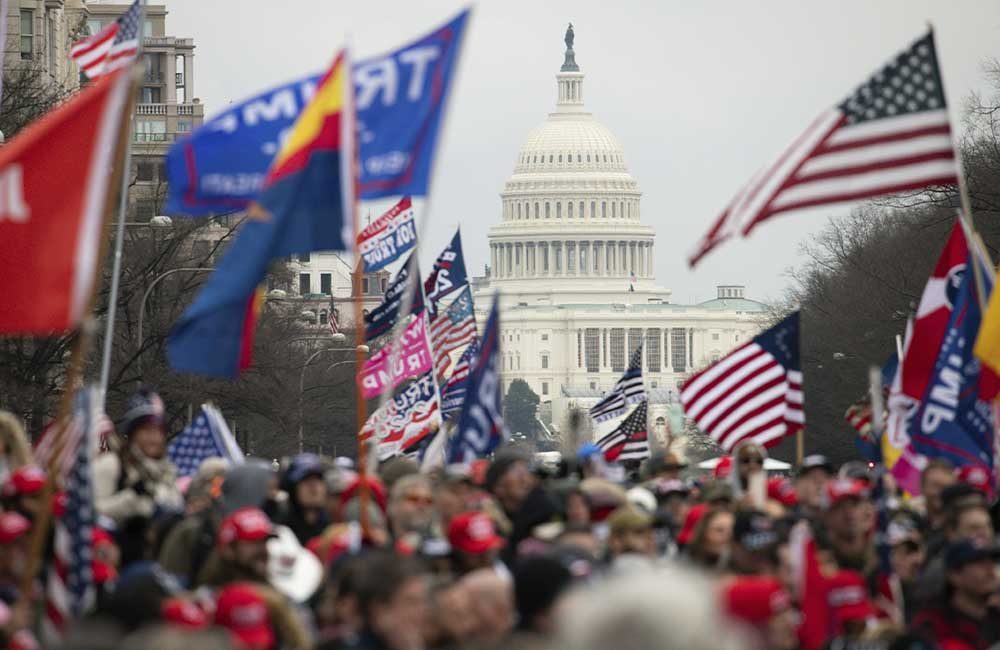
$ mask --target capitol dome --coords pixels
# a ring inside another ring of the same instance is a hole
[[[490,230],[491,264],[489,278],[509,294],[568,292],[565,299],[574,300],[572,293],[589,292],[652,291],[665,296],[664,290],[653,287],[653,228],[640,223],[640,189],[626,167],[624,148],[612,132],[585,109],[583,94],[584,76],[575,60],[572,25],[566,32],[564,62],[557,75],[557,105],[542,124],[532,130],[515,158],[514,169],[501,194],[502,220]]]

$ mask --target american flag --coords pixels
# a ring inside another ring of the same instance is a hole
[[[443,378],[445,372],[452,362],[449,354],[476,339],[476,324],[473,306],[473,300],[470,288],[467,284],[458,297],[430,324],[430,338],[435,357],[435,366],[438,378]]]
[[[95,595],[91,565],[92,541],[95,513],[91,480],[91,462],[97,451],[98,431],[103,416],[97,389],[82,389],[76,396],[73,414],[64,433],[76,440],[72,466],[65,483],[67,501],[65,514],[54,524],[54,558],[46,579],[46,603],[43,632],[47,644],[52,644],[63,637],[70,622],[86,613],[94,603]]]
[[[72,46],[70,56],[87,76],[92,79],[129,64],[138,53],[139,47],[139,31],[142,20],[141,0],[135,0],[129,8],[113,22],[104,27],[100,32],[79,41]]]
[[[632,353],[628,367],[623,375],[608,394],[590,409],[589,413],[595,422],[603,422],[622,415],[624,415],[627,405],[646,400],[646,395],[643,383],[641,362],[643,346],[641,342]]]
[[[241,464],[244,460],[244,455],[220,412],[213,405],[205,404],[194,421],[171,441],[168,447],[168,456],[177,468],[179,477],[193,475],[205,459],[215,457],[223,458],[231,464]]]
[[[441,400],[442,416],[446,417],[461,410],[466,394],[468,382],[478,353],[478,341],[475,337],[465,349],[444,386]]]
[[[340,333],[340,328],[338,315],[339,311],[336,307],[331,307],[329,312],[328,323],[332,334],[336,334]]]
[[[596,445],[602,450],[604,457],[608,462],[632,460],[643,460],[650,457],[650,450],[648,440],[648,402],[643,401],[617,428],[597,441]]]
[[[804,424],[802,381],[799,351],[799,313],[795,312],[776,325],[735,350],[725,357],[690,378],[683,386],[680,397],[686,415],[728,453],[743,440],[751,440],[766,447],[774,446],[783,438],[798,432]]]
[[[65,434],[61,449],[54,450],[59,437],[57,430],[65,425],[57,420],[46,427],[35,444],[33,454],[37,465],[44,468],[55,467],[57,480],[65,482],[76,461],[78,446],[82,437],[82,431],[79,427],[69,426]],[[109,450],[109,438],[113,436],[115,431],[113,422],[101,411],[97,432],[99,448],[101,452]],[[54,453],[58,453],[58,459],[53,461],[51,457]]]
[[[760,171],[738,194],[708,232],[689,259],[691,267],[722,241],[738,234],[747,236],[757,225],[783,212],[957,183],[958,174],[945,97],[936,55],[933,33],[928,33],[894,58],[842,102],[821,114],[770,167]]]

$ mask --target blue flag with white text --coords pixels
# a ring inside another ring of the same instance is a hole
[[[915,450],[928,458],[944,458],[957,467],[979,466],[992,476],[994,455],[993,434],[993,419],[990,404],[979,399],[980,362],[973,354],[973,347],[982,318],[975,276],[970,265],[970,259],[953,296],[953,309],[930,383],[922,401],[910,421],[910,439]],[[980,276],[983,281],[987,300],[992,289],[994,274],[982,263]]]
[[[491,311],[480,342],[479,354],[468,383],[466,396],[448,452],[448,462],[462,464],[486,456],[508,437],[502,414],[502,383],[500,373],[499,294],[495,294]]]
[[[441,299],[468,283],[467,275],[461,241],[461,232],[457,230],[451,241],[438,257],[424,285],[424,291],[432,320],[436,315],[438,305]]]
[[[372,199],[400,195],[425,196],[428,191],[436,144],[469,12],[464,10],[444,26],[385,56],[356,63],[353,72],[360,153],[360,199]],[[232,106],[171,147],[167,157],[168,187],[166,213],[195,216],[243,209],[258,196],[271,163],[300,112],[313,95],[321,75],[312,75],[267,91]]]

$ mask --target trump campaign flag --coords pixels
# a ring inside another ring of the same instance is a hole
[[[465,400],[468,385],[477,356],[479,347],[478,338],[473,338],[460,357],[443,387],[441,399],[442,415],[447,416],[460,411]]]
[[[688,260],[691,266],[726,239],[738,235],[747,236],[756,226],[776,216],[796,210],[957,183],[958,171],[942,81],[940,76],[933,33],[928,33],[897,55],[837,105],[823,112],[771,165],[757,173],[719,216]]]
[[[461,233],[457,230],[450,243],[437,258],[430,274],[424,284],[424,290],[432,319],[436,317],[438,303],[447,295],[460,288],[468,282],[461,241]]]
[[[167,355],[173,369],[233,379],[251,363],[254,329],[261,302],[261,292],[256,289],[265,278],[268,264],[275,258],[318,250],[343,250],[351,239],[349,235],[354,191],[353,176],[351,172],[353,116],[348,82],[350,67],[346,52],[341,52],[321,81],[311,102],[304,110],[267,177],[259,202],[251,206],[248,219],[204,288],[174,326],[168,339]]]
[[[405,197],[389,210],[362,230],[357,237],[358,250],[364,264],[364,272],[368,273],[377,271],[392,263],[416,245],[416,233],[413,210],[410,197]]]
[[[500,374],[499,297],[498,293],[494,298],[493,305],[480,342],[479,353],[467,385],[467,392],[448,451],[448,463],[467,463],[477,458],[483,458],[493,451],[501,442],[509,437],[503,420],[502,383]]]
[[[365,362],[357,377],[358,386],[364,399],[369,399],[379,395],[387,389],[391,390],[407,379],[428,372],[433,366],[427,331],[425,314],[418,314],[404,329],[397,345],[386,345]],[[393,366],[390,370],[390,360],[393,348],[397,348]]]
[[[411,271],[416,275],[413,282],[413,294],[411,302],[410,313],[417,314],[421,313],[424,307],[423,293],[420,283],[419,270],[414,262],[411,266],[412,256],[402,266],[396,276],[387,288],[382,302],[368,313],[364,315],[366,326],[366,341],[370,341],[386,333],[395,325],[401,305],[404,292],[410,284],[409,280]]]
[[[404,389],[395,397],[370,415],[360,434],[361,441],[375,435],[377,456],[380,461],[401,453],[418,445],[429,435],[436,431],[441,423],[441,413],[439,396],[433,375],[426,372]]]
[[[354,95],[358,114],[360,170],[359,198],[370,199],[402,195],[427,196],[436,145],[469,13],[466,9],[440,28],[389,54],[355,64],[353,76]],[[313,95],[321,75],[306,77],[270,90],[228,108],[172,147],[167,157],[168,185],[167,213],[174,214],[201,215],[242,209],[259,196],[264,178],[288,130]]]
[[[128,72],[123,70],[106,75],[33,123],[0,148],[0,254],[6,266],[0,281],[4,304],[0,312],[0,334],[50,335],[75,328],[88,310],[100,254],[111,167],[119,162],[115,158],[131,83]]]

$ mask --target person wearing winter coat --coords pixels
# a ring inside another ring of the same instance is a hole
[[[117,526],[123,566],[144,558],[149,527],[154,518],[166,512],[183,510],[183,498],[176,486],[177,470],[166,456],[166,435],[164,421],[164,405],[159,395],[147,388],[143,388],[129,399],[126,412],[118,427],[122,445],[117,453],[104,453],[94,462],[94,498],[98,514],[113,519]]]

